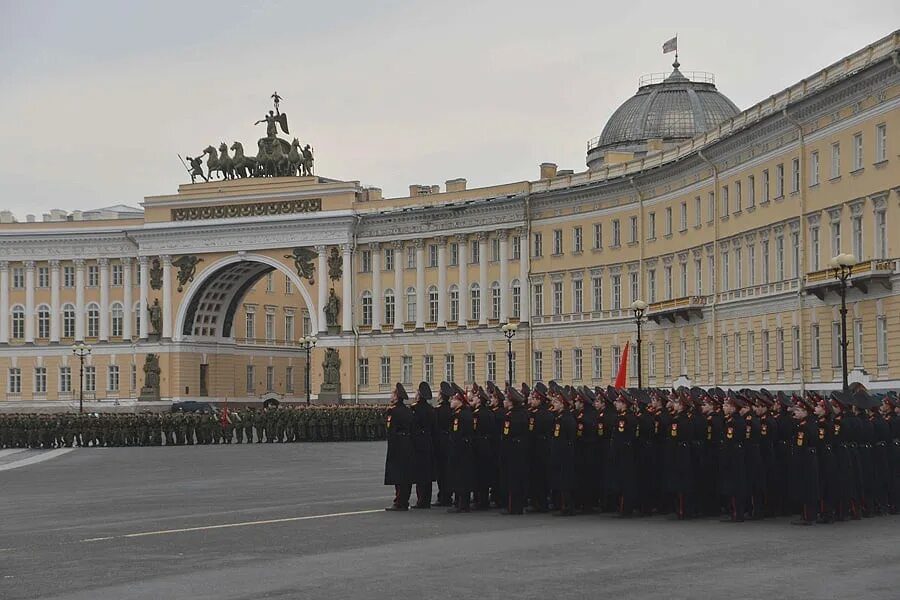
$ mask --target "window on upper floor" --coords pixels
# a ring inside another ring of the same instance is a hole
[[[533,255],[536,257],[542,257],[542,235],[539,231],[533,234]]]
[[[578,253],[582,253],[583,249],[583,230],[581,226],[576,226],[573,230],[573,252]]]
[[[593,223],[593,249],[602,249],[602,223]]]
[[[793,194],[799,192],[800,186],[800,158],[793,158],[791,165],[791,190]]]
[[[664,234],[667,236],[671,236],[673,232],[673,214],[672,207],[666,207],[665,212],[665,219]]]
[[[858,133],[853,136],[853,172],[863,168],[863,138],[862,133]]]
[[[638,239],[638,223],[637,216],[632,216],[629,218],[630,224],[630,243],[637,243]]]
[[[831,147],[831,180],[840,177],[841,171],[841,161],[840,142],[834,142]]]
[[[809,185],[814,186],[819,184],[819,178],[820,174],[819,151],[813,151],[810,155],[810,162]]]
[[[875,137],[875,162],[876,164],[887,160],[887,139],[886,124],[883,123],[876,126]]]
[[[612,221],[613,236],[612,247],[615,248],[619,247],[621,244],[621,231],[619,218]]]
[[[563,255],[563,237],[561,228],[553,231],[554,236],[553,241],[553,256]]]
[[[647,240],[654,240],[656,237],[656,213],[651,211],[648,215],[648,225]]]

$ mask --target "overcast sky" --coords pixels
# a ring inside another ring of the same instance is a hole
[[[467,177],[470,187],[536,178],[541,161],[583,171],[586,140],[599,134],[614,109],[634,93],[641,74],[669,70],[673,56],[661,54],[661,44],[678,32],[682,70],[714,71],[719,89],[743,109],[891,32],[900,22],[900,4],[895,0],[741,2],[577,1],[488,0],[443,2],[309,0],[207,0],[99,1],[0,0],[0,209],[39,215],[51,208],[87,209],[116,204],[138,205],[144,196],[174,193],[178,184],[189,180],[176,155],[197,154],[208,145],[239,140],[250,150],[266,130],[252,124],[271,108],[270,93],[279,91],[292,133],[315,147],[317,174],[382,187],[386,196],[406,195],[409,183],[438,184],[455,177]]]

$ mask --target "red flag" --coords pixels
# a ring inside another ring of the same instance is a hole
[[[614,386],[617,389],[621,389],[626,387],[626,378],[629,348],[629,342],[626,342],[626,346],[624,347],[619,367],[615,381]]]
[[[229,422],[230,424],[230,419],[228,415],[227,402],[227,396],[225,400],[224,408],[221,414],[220,419],[221,425],[224,429]]]

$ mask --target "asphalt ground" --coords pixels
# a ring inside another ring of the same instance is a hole
[[[787,518],[729,525],[714,519],[679,522],[660,517],[621,520],[605,514],[560,518],[549,515],[502,516],[495,511],[451,516],[443,509],[386,514],[394,490],[382,485],[385,443],[277,444],[144,448],[80,449],[0,472],[0,599],[155,599],[434,598],[724,598],[821,599],[827,598],[900,598],[900,517],[883,517],[826,526],[792,527]]]

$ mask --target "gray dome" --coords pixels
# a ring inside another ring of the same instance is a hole
[[[665,78],[642,80],[637,93],[620,106],[609,119],[600,136],[589,143],[589,163],[593,155],[611,150],[633,152],[639,155],[647,152],[647,140],[660,139],[667,146],[692,138],[709,130],[740,112],[736,105],[717,90],[710,74],[692,74],[690,79],[680,72],[676,61],[673,72]]]

